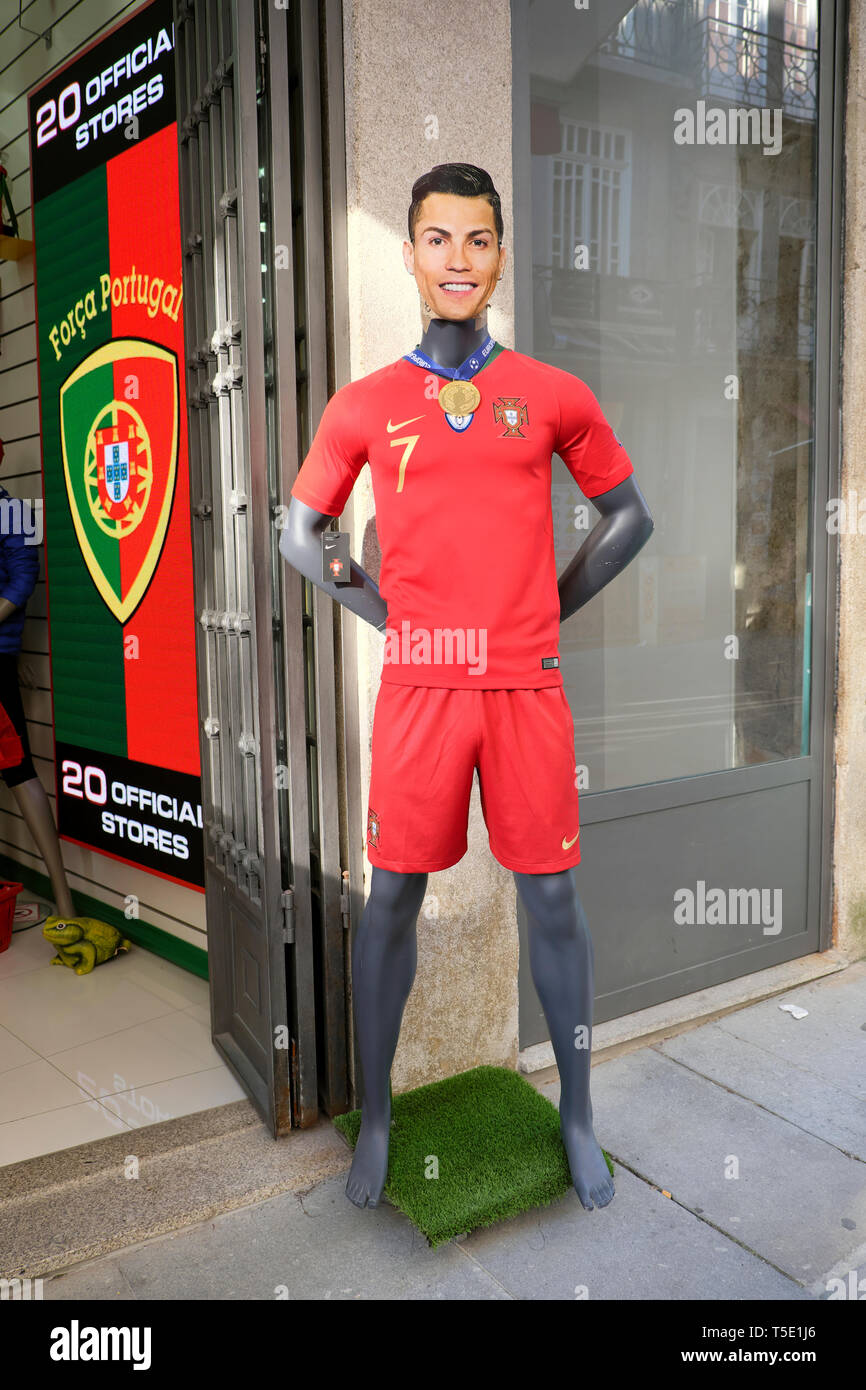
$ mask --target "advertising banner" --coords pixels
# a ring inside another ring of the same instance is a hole
[[[185,387],[172,8],[170,0],[155,0],[80,54],[28,96],[35,250],[45,539],[59,827],[60,836],[192,886],[204,886]]]

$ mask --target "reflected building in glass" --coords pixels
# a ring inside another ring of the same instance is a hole
[[[808,751],[817,136],[816,0],[644,0],[635,6],[600,1],[591,14],[538,0],[529,9],[532,316],[521,325],[516,346],[587,381],[630,455],[656,521],[652,543],[614,584],[562,627],[562,669],[575,721],[578,761],[586,764],[591,792],[795,757]],[[597,517],[559,460],[555,459],[553,498],[558,573],[564,569]]]

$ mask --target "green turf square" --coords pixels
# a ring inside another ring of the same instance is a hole
[[[433,1248],[461,1233],[496,1224],[538,1206],[546,1206],[566,1195],[572,1185],[566,1152],[560,1137],[558,1109],[517,1072],[502,1067],[482,1066],[393,1097],[388,1176],[384,1191],[389,1200],[422,1231]],[[361,1127],[360,1109],[335,1117],[333,1122],[354,1149]],[[604,1154],[611,1176],[615,1173],[608,1153]]]

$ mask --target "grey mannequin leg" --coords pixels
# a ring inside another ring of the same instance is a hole
[[[390,1072],[397,1045],[404,1008],[414,981],[417,962],[416,922],[428,881],[427,873],[398,873],[372,866],[371,891],[352,944],[352,973],[353,1007],[360,1054],[363,1088],[362,1123],[346,1188],[347,1197],[358,1207],[377,1207],[387,1175],[391,1115]]]
[[[590,1092],[591,1038],[594,990],[592,941],[571,869],[557,873],[541,874],[514,873],[517,889],[529,918],[529,954],[533,980],[545,1014],[560,1075],[560,1125],[574,1186],[585,1209],[609,1204],[615,1191],[607,1165],[593,1132]]]
[[[62,917],[72,917],[76,915],[63,864],[59,839],[48,797],[38,777],[33,777],[10,788],[28,828],[45,863],[51,882],[58,915]]]

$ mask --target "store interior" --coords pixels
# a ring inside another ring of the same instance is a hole
[[[39,915],[52,905],[36,905],[32,892],[16,895],[18,921],[13,921],[8,948],[0,952],[0,1165],[6,1165],[243,1099],[245,1093],[211,1042],[208,981],[135,944],[83,975],[52,962],[58,951],[43,935]]]

